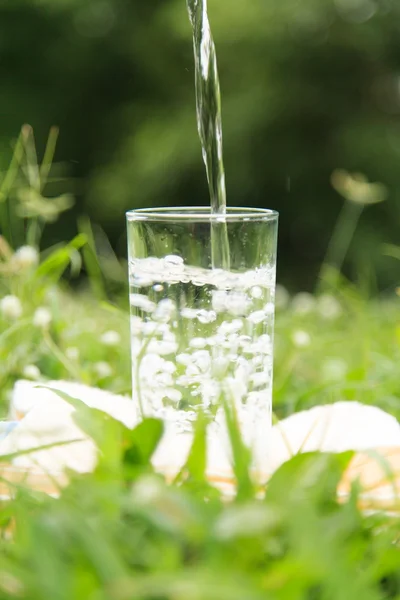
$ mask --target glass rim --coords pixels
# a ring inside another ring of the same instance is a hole
[[[241,207],[227,207],[225,213],[211,213],[211,206],[191,206],[187,207],[161,207],[134,209],[127,212],[126,217],[128,222],[133,221],[163,221],[198,222],[223,221],[230,222],[243,220],[250,221],[257,221],[272,222],[278,220],[279,214],[277,211],[269,209]]]

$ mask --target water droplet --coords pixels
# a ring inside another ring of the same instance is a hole
[[[256,286],[251,289],[251,295],[254,299],[258,299],[262,298],[263,292],[261,287],[257,286]]]

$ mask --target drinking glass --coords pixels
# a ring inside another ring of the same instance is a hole
[[[278,214],[271,210],[244,208],[228,208],[225,215],[212,214],[208,207],[134,209],[127,214],[130,295],[133,398],[139,417],[151,416],[160,418],[173,429],[176,440],[183,434],[191,432],[200,412],[206,417],[217,436],[226,436],[224,408],[228,404],[233,409],[245,441],[250,446],[267,436],[271,422],[274,310]]]

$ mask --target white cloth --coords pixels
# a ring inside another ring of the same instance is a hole
[[[15,385],[10,408],[10,418],[22,418],[19,424],[0,443],[0,462],[1,456],[46,445],[78,440],[71,443],[16,456],[13,460],[14,467],[39,470],[48,473],[61,473],[68,469],[81,473],[90,472],[95,468],[98,450],[92,440],[79,429],[73,418],[74,408],[50,388],[57,389],[89,406],[105,412],[129,428],[133,428],[137,422],[135,406],[131,399],[79,384],[60,381],[48,383],[46,389],[28,381],[20,381]],[[400,425],[394,418],[378,408],[354,402],[340,402],[332,405],[320,406],[292,415],[264,433],[255,447],[258,479],[262,482],[294,454],[318,450],[326,452],[361,451],[377,448],[400,448]],[[172,424],[167,424],[163,438],[153,457],[153,464],[156,469],[170,477],[176,475],[185,462],[192,442],[192,433],[178,433]],[[218,435],[216,429],[210,428],[208,442],[208,474],[211,480],[224,489],[234,484],[226,443]]]

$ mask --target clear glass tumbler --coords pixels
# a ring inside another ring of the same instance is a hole
[[[127,213],[132,349],[133,398],[140,416],[156,416],[173,426],[176,436],[191,431],[200,411],[208,417],[213,428],[224,430],[223,402],[229,402],[234,408],[246,442],[250,446],[258,436],[266,437],[271,422],[274,310],[278,214],[270,210],[241,208],[229,208],[224,217],[213,215],[207,207],[133,210]],[[224,268],[215,264],[220,256],[225,256]]]

